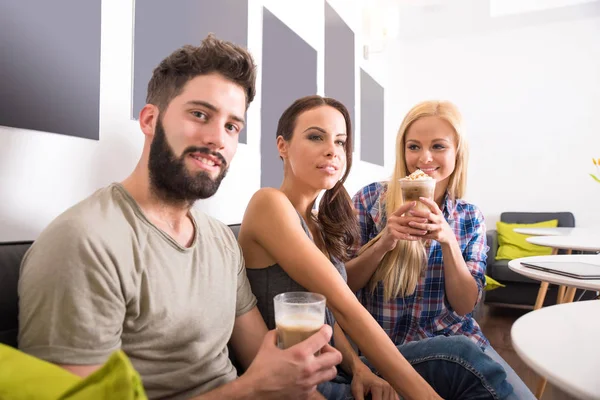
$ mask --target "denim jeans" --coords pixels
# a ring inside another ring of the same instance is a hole
[[[512,400],[535,400],[536,398],[529,388],[525,384],[516,373],[500,355],[490,346],[484,351],[488,356],[497,362],[503,367],[506,372],[507,376],[507,381],[513,388],[513,393],[506,398]]]
[[[507,375],[503,367],[491,358],[473,342],[464,336],[440,336],[407,343],[397,347],[400,352],[420,375],[427,381],[440,396],[446,400],[461,399],[471,400],[488,399],[504,399],[512,393],[512,387],[506,380]],[[319,391],[327,400],[345,400],[354,398],[351,392],[351,377],[341,371],[334,380],[317,385]],[[364,363],[376,373],[373,367],[365,358],[361,357]]]

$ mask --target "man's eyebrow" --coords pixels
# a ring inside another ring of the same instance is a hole
[[[187,102],[186,101],[186,105],[191,105],[202,106],[210,110],[215,112],[219,112],[220,111],[217,107],[210,103],[202,100],[191,100]],[[234,114],[230,114],[229,117],[230,118],[243,124],[245,124],[245,119],[242,117]]]
[[[217,107],[210,103],[202,100],[191,100],[186,102],[187,105],[192,105],[203,106],[211,110],[212,111],[219,111]]]

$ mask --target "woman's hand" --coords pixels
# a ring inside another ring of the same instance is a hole
[[[354,370],[351,386],[352,394],[356,400],[364,400],[364,396],[369,393],[371,394],[371,400],[398,400],[399,397],[394,390],[391,385],[371,372],[371,370],[362,363],[362,366],[355,371]]]
[[[412,227],[411,223],[419,223],[422,225],[427,222],[427,218],[410,215],[416,212],[412,209],[416,206],[416,202],[410,202],[399,207],[392,215],[388,216],[387,223],[383,231],[382,237],[379,241],[381,248],[386,252],[393,250],[396,246],[398,240],[406,240],[413,241],[418,240],[427,233],[425,229]]]
[[[425,211],[417,209],[411,210],[410,214],[416,217],[426,219],[426,223],[414,221],[410,221],[408,224],[411,228],[427,232],[419,237],[426,239],[432,239],[437,241],[442,244],[449,243],[453,240],[456,240],[454,233],[445,219],[441,210],[435,202],[427,198],[421,197],[420,201],[428,207],[430,211]]]

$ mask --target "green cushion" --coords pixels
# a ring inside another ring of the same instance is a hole
[[[122,349],[114,352],[106,363],[98,370],[79,382],[64,393],[59,400],[111,399],[132,400],[147,400],[140,376],[133,367]]]
[[[23,400],[27,399],[46,400],[120,399],[127,400],[143,400],[147,399],[140,377],[131,364],[124,352],[120,350],[113,353],[107,362],[99,369],[84,379],[77,376],[56,365],[29,355],[11,347],[0,344],[0,399]]]
[[[531,236],[514,232],[514,228],[546,228],[557,227],[558,223],[557,219],[552,220],[539,222],[538,223],[524,224],[497,222],[496,226],[498,234],[498,241],[499,247],[497,253],[496,259],[499,260],[505,259],[510,260],[523,257],[547,255],[553,254],[551,247],[540,246],[527,242],[526,239]]]
[[[24,399],[54,400],[58,399],[60,395],[79,382],[81,378],[53,364],[31,356],[14,348],[0,344],[0,399],[26,400]]]
[[[486,291],[490,291],[496,289],[500,287],[504,287],[507,286],[486,275],[485,277],[486,281],[486,283],[484,289]]]

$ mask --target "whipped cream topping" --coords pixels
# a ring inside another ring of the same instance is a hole
[[[411,181],[420,180],[429,180],[433,179],[433,178],[422,171],[422,170],[418,169],[409,175],[401,179],[402,180],[407,180]]]

